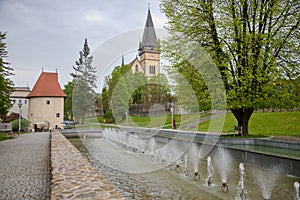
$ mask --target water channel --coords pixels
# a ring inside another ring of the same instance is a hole
[[[194,143],[188,143],[184,141],[175,141],[177,150],[168,150],[165,155],[157,149],[163,149],[170,140],[166,138],[157,137],[145,138],[133,133],[124,132],[112,129],[106,129],[100,134],[81,134],[78,138],[68,138],[111,183],[115,186],[119,193],[127,199],[184,199],[188,200],[195,199],[204,200],[231,199],[242,200],[246,199],[253,200],[265,199],[292,200],[296,198],[294,183],[300,181],[300,160],[294,159],[282,158],[274,156],[234,149],[219,147],[215,146],[208,155],[199,156],[199,152],[203,145]],[[228,192],[224,192],[221,184],[226,182],[228,186]],[[170,154],[174,155],[179,154],[178,159]],[[196,171],[199,176],[194,176]]]

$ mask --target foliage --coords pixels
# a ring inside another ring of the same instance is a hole
[[[10,123],[12,123],[12,128],[13,132],[18,132],[19,128],[19,119],[15,119],[17,120],[14,120]],[[28,126],[30,125],[30,122],[29,121],[25,119],[21,119],[21,130],[27,130]]]
[[[8,139],[9,139],[9,138],[6,133],[2,132],[4,133],[0,132],[0,141],[2,141]]]
[[[64,87],[63,92],[64,90],[64,92],[67,96],[64,101],[64,119],[67,120],[71,120],[73,119],[72,102],[73,95],[74,81],[69,81]]]
[[[109,98],[108,94],[107,89],[105,86],[102,90],[101,97],[101,102],[103,109],[103,113],[105,113],[109,108]]]
[[[300,19],[299,14],[300,10],[299,1],[259,0],[260,1],[229,0],[203,1],[193,0],[189,1],[171,0],[162,0],[162,9],[169,20],[169,26],[167,27],[171,35],[168,41],[169,46],[167,55],[170,57],[181,57],[181,59],[174,59],[173,66],[175,66],[186,60],[190,61],[189,65],[197,69],[194,63],[190,62],[193,58],[200,55],[193,53],[193,48],[188,48],[193,44],[197,44],[203,48],[209,55],[219,70],[226,92],[227,102],[228,108],[232,111],[240,126],[244,126],[244,134],[248,134],[248,123],[254,109],[264,107],[284,107],[287,105],[299,106],[299,104],[294,104],[295,97],[286,89],[275,83],[281,81],[289,77],[292,79],[299,77],[299,33]],[[193,86],[194,82],[202,82],[197,76],[195,81],[192,76],[188,80]],[[188,56],[182,57],[182,49]],[[204,88],[203,92],[207,92]]]
[[[102,103],[104,111],[111,109],[113,113],[114,119],[118,122],[124,120],[126,116],[126,111],[128,115],[129,107],[134,104],[144,104],[147,108],[152,106],[155,102],[168,101],[171,99],[169,86],[167,78],[161,74],[154,76],[148,81],[147,78],[144,74],[140,72],[136,73],[132,73],[130,65],[123,65],[115,67],[111,75],[110,75],[105,78],[105,85],[102,90]]]
[[[109,109],[110,110],[106,110],[106,112],[104,114],[103,118],[103,122],[108,123],[110,123],[114,121],[112,113],[113,112]]]
[[[9,63],[4,60],[8,57],[7,56],[6,44],[4,40],[6,39],[6,33],[4,33],[0,31],[0,94],[1,92],[0,99],[0,118],[4,117],[5,116],[12,105],[11,104],[10,95],[13,91],[14,90],[13,86],[14,86],[13,82],[9,78],[12,74],[13,68],[11,68]]]
[[[74,83],[72,96],[72,100],[73,116],[76,121],[83,120],[80,122],[84,123],[84,119],[86,115],[91,113],[95,111],[95,91],[97,79],[96,72],[96,67],[92,67],[93,58],[90,54],[90,50],[86,38],[85,40],[83,50],[79,52],[80,55],[78,60],[75,62],[76,66],[72,66],[75,72],[70,74],[73,78],[73,83]]]

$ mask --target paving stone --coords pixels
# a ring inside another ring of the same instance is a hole
[[[51,136],[51,158],[52,178],[52,182],[51,199],[93,199],[91,200],[110,199],[123,200],[124,198],[117,193],[115,189],[100,173],[96,168],[94,168],[88,160],[58,131],[52,131]]]
[[[46,200],[50,199],[50,190],[51,186],[50,177],[50,134],[46,132],[41,133],[34,133],[22,134],[16,139],[1,141],[0,144],[0,199],[15,200],[35,199],[40,200]]]

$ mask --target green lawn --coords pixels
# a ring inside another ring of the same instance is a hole
[[[0,141],[8,139],[7,134],[5,133],[0,133]]]
[[[127,125],[133,125],[143,127],[149,127],[147,128],[155,127],[159,128],[160,127],[168,129],[172,127],[172,116],[173,115],[169,114],[168,115],[158,116],[153,117],[145,116],[137,117],[139,116],[128,116],[127,121]],[[177,128],[178,126],[179,128],[180,124],[187,124],[194,121],[195,120],[199,119],[199,117],[203,117],[208,115],[207,114],[203,115],[199,115],[197,112],[196,114],[180,115],[174,115],[176,122]],[[101,115],[96,118],[96,117],[85,118],[85,122],[90,123],[95,123],[100,122],[98,123],[103,123],[103,119]],[[117,124],[123,125],[126,125],[126,120],[122,120],[122,121]]]
[[[262,113],[258,112],[259,113],[253,113],[249,123],[249,135],[262,135],[269,136],[267,135],[284,136],[300,136],[300,112],[266,112]],[[228,113],[225,120],[224,127],[222,132],[226,133],[234,127],[237,123],[232,113]],[[199,124],[198,129],[200,131],[206,131],[209,125],[209,121]],[[221,120],[216,118],[215,120]]]
[[[249,131],[250,137],[259,137],[272,135],[277,136],[296,136],[300,137],[300,112],[258,112],[253,114],[249,123]],[[143,127],[162,127],[167,129],[171,129],[171,115],[163,115],[165,116],[145,117],[140,117],[132,116],[128,117],[127,121],[127,125],[133,125]],[[175,115],[176,122],[177,128],[181,129],[179,125],[188,124],[202,117],[208,116],[209,115],[190,114],[186,115]],[[236,120],[231,112],[226,115],[222,132],[227,133],[231,130],[233,130],[233,127],[237,125]],[[198,125],[198,131],[207,132],[210,124],[209,120]],[[213,119],[213,123],[219,124],[223,122],[221,117]],[[97,117],[84,120],[87,122],[97,122]],[[210,129],[211,132],[219,131],[212,126]],[[126,119],[117,124],[126,125]],[[98,121],[101,123],[103,122],[102,117],[98,117]]]

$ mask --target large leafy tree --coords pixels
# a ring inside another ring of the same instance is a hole
[[[10,95],[12,91],[13,93],[14,87],[13,89],[14,84],[10,78],[11,75],[13,75],[13,68],[11,68],[9,63],[4,60],[7,58],[6,42],[5,44],[6,34],[7,33],[0,32],[0,94],[1,92],[0,99],[0,118],[4,117],[7,113],[11,105]]]
[[[243,134],[248,135],[248,123],[254,109],[262,107],[299,106],[294,104],[294,96],[286,89],[281,87],[283,82],[288,78],[293,79],[299,77],[299,48],[300,2],[296,0],[289,0],[285,1],[273,0],[162,0],[162,9],[169,20],[169,26],[167,27],[171,35],[169,42],[169,56],[177,55],[181,47],[172,45],[177,43],[172,38],[184,40],[184,44],[192,42],[196,43],[209,53],[213,61],[219,70],[226,91],[227,105],[237,120],[239,126],[243,126]],[[179,62],[172,62],[174,67]],[[194,67],[190,62],[190,66]]]
[[[79,53],[79,59],[75,62],[76,66],[73,66],[74,72],[70,74],[73,78],[74,85],[73,90],[72,100],[73,116],[77,122],[80,118],[83,124],[86,114],[92,114],[95,110],[95,97],[96,92],[95,92],[97,80],[96,72],[96,68],[92,64],[93,60],[93,56],[90,55],[90,49],[88,45],[87,39],[85,39],[83,48]]]
[[[114,90],[117,90],[121,92],[117,93],[115,93],[115,99],[114,103],[116,110],[115,114],[119,115],[120,113],[120,117],[116,117],[119,119],[119,118],[123,118],[125,114],[124,108],[128,102],[124,102],[125,97],[123,95],[128,96],[127,91],[126,84],[122,78],[123,77],[128,73],[130,73],[130,66],[126,65],[122,65],[120,66],[116,66],[111,74],[105,77],[105,81],[101,96],[102,96],[103,109],[104,113],[105,114],[109,113],[108,116],[112,115],[112,97]],[[117,89],[116,86],[119,82],[119,86]]]

